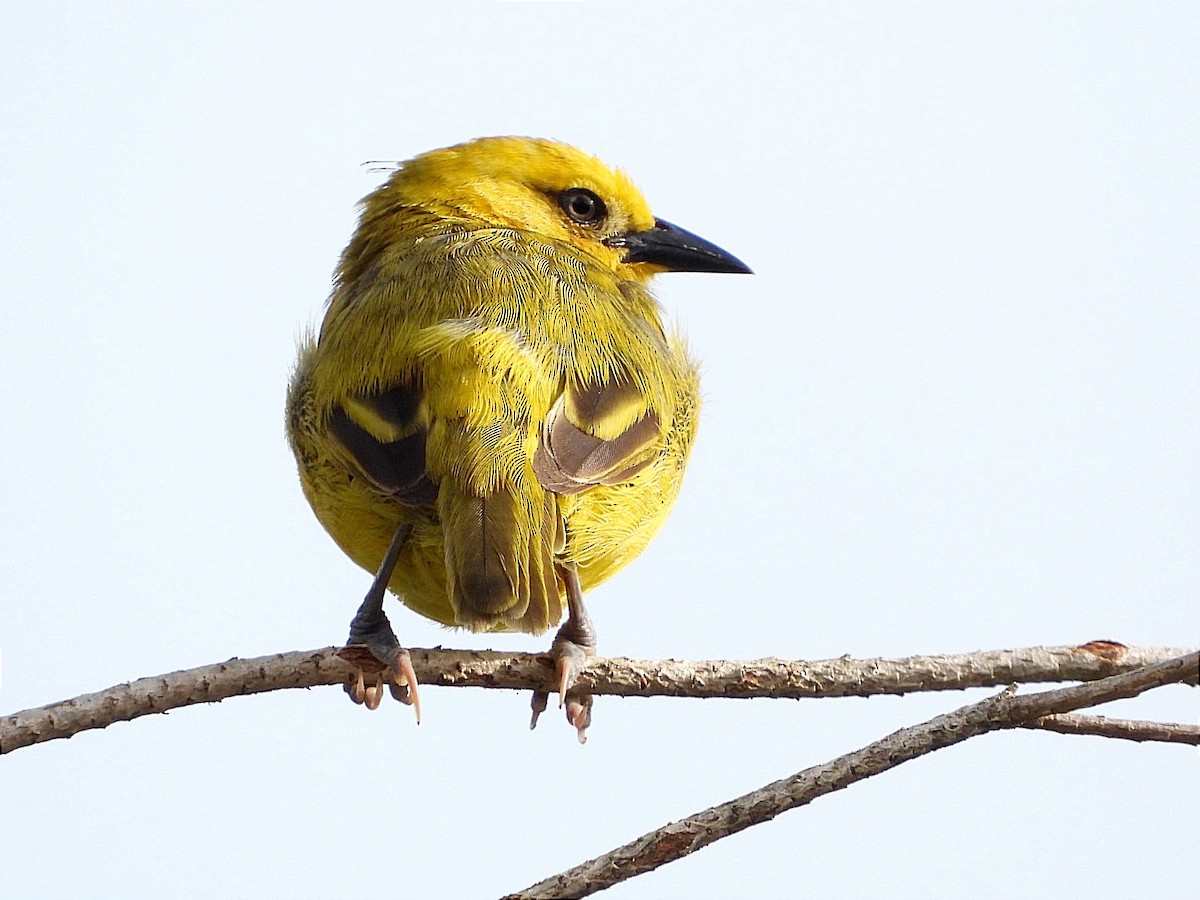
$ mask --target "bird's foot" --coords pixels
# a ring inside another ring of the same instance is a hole
[[[568,605],[568,617],[557,633],[551,651],[555,659],[560,708],[564,708],[569,723],[576,728],[578,739],[581,744],[586,742],[586,729],[590,726],[593,698],[590,692],[573,689],[578,676],[596,654],[596,635],[583,601],[582,591],[577,570],[573,565],[561,564],[557,570],[565,588]],[[532,701],[531,729],[535,727],[539,716],[548,706],[548,691],[535,691]]]
[[[416,722],[420,723],[420,702],[417,678],[408,651],[399,647],[386,665],[367,645],[351,644],[341,649],[338,655],[355,666],[355,675],[345,686],[345,691],[355,703],[372,710],[377,709],[382,700],[385,682],[394,699],[404,704],[413,706]]]
[[[351,623],[347,645],[338,654],[356,667],[356,677],[344,687],[352,700],[373,710],[381,704],[385,679],[393,698],[413,707],[417,723],[420,723],[420,703],[417,680],[409,652],[400,645],[382,607],[386,587],[412,526],[402,523],[397,527],[370,589]],[[367,673],[373,676],[373,683],[368,684]]]
[[[412,659],[400,644],[383,609],[383,596],[388,588],[389,578],[412,527],[402,523],[397,528],[370,589],[350,624],[350,636],[337,655],[356,668],[355,676],[345,688],[351,700],[369,709],[378,709],[383,697],[383,685],[386,679],[391,696],[413,708],[417,724],[421,725],[421,700]],[[373,676],[373,684],[367,684],[367,672]]]
[[[586,729],[590,726],[593,698],[590,692],[574,689],[579,674],[596,655],[595,638],[589,627],[582,633],[570,633],[571,620],[559,632],[552,646],[556,669],[556,684],[560,699],[559,707],[564,709],[567,720],[576,729],[579,743],[586,743]],[[534,691],[532,703],[531,729],[535,727],[539,716],[548,707],[549,691]]]
[[[352,629],[350,643],[337,654],[356,668],[355,677],[345,685],[345,691],[355,703],[372,710],[378,708],[382,700],[384,683],[395,700],[413,707],[418,725],[420,721],[419,683],[408,651],[400,646],[394,636],[356,635]]]

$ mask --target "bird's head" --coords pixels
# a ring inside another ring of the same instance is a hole
[[[367,201],[367,216],[376,202],[383,208],[419,209],[440,216],[484,222],[491,226],[526,231],[572,245],[624,277],[642,280],[661,271],[750,273],[750,269],[730,254],[699,237],[655,217],[640,192],[624,173],[569,145],[553,141],[518,137],[491,137],[427,153],[402,164],[390,181]]]

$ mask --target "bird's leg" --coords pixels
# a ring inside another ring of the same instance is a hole
[[[558,631],[551,648],[556,661],[557,685],[560,696],[560,709],[565,706],[567,719],[577,730],[580,743],[586,742],[586,729],[590,725],[593,700],[591,693],[570,691],[580,672],[596,654],[596,634],[584,604],[578,573],[573,564],[557,564],[557,570],[565,585],[568,605],[568,618]],[[545,710],[548,703],[548,691],[535,691],[532,703],[531,728],[535,726],[540,713]]]
[[[411,530],[411,525],[403,523],[397,527],[371,586],[351,623],[347,646],[364,645],[384,667],[384,672],[377,676],[375,685],[365,685],[362,669],[358,671],[355,681],[345,687],[354,703],[365,704],[369,710],[377,708],[382,698],[384,675],[388,679],[390,691],[395,699],[413,706],[417,722],[420,722],[420,706],[417,680],[408,651],[401,647],[383,610],[383,599],[401,550]]]

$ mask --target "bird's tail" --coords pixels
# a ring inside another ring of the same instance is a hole
[[[560,620],[563,608],[562,591],[555,569],[554,553],[563,543],[564,528],[554,495],[529,482],[527,492],[500,489],[480,497],[456,480],[446,479],[440,486],[438,504],[445,537],[448,590],[458,624],[479,631],[520,631],[539,634]]]

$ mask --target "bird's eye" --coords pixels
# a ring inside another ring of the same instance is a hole
[[[574,221],[586,225],[593,225],[604,219],[607,214],[607,210],[603,201],[594,192],[581,188],[574,188],[562,192],[559,196],[559,203],[564,212]]]

